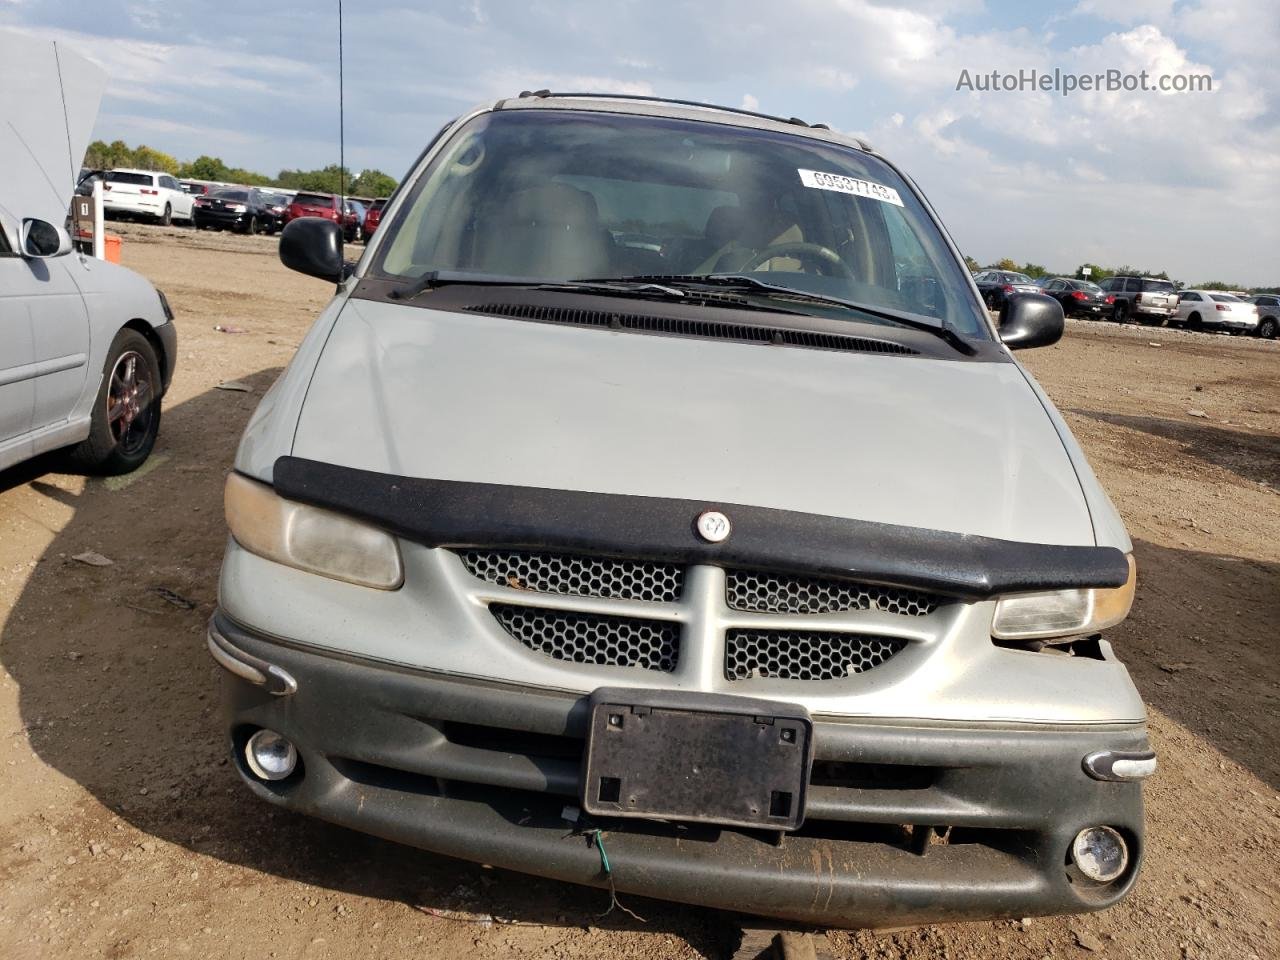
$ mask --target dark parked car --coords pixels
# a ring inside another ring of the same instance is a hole
[[[364,240],[363,225],[367,212],[364,205],[358,201],[348,199],[344,201],[343,231],[344,239],[348,242],[355,242]]]
[[[1017,272],[994,270],[987,270],[975,275],[974,280],[985,304],[992,310],[998,310],[1002,308],[1008,296],[1014,293],[1037,293],[1042,292],[1027,275]]]
[[[255,188],[221,188],[205,196],[196,197],[192,218],[197,229],[229,229],[251,234],[269,231],[274,228],[274,219],[264,194]]]
[[[1111,310],[1115,298],[1090,281],[1065,278],[1051,278],[1045,282],[1041,289],[1043,293],[1058,300],[1067,316],[1077,315],[1098,319]]]
[[[1275,339],[1280,328],[1280,295],[1272,294],[1260,294],[1246,299],[1257,307],[1259,322],[1255,332],[1259,337],[1267,339]]]
[[[363,225],[363,232],[366,242],[375,232],[381,219],[382,211],[387,201],[384,197],[383,199],[374,200],[366,213]]]
[[[265,192],[264,199],[271,218],[271,222],[268,232],[277,232],[283,228],[285,221],[285,213],[291,201],[289,196],[284,194]]]

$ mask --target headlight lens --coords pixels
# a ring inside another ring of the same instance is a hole
[[[996,605],[992,626],[992,636],[1007,640],[1080,636],[1094,633],[1121,622],[1130,612],[1136,586],[1136,563],[1130,553],[1126,558],[1129,566],[1129,574],[1126,584],[1116,588],[1078,589],[1025,594],[1001,598]]]
[[[270,486],[234,473],[228,477],[225,489],[225,515],[232,535],[239,544],[251,553],[282,564],[331,578],[383,590],[397,589],[403,584],[403,566],[396,540],[385,532],[331,512],[279,497]]]

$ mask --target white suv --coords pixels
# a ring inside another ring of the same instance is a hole
[[[147,217],[167,226],[174,219],[192,221],[194,198],[183,191],[177,179],[167,173],[124,168],[107,171],[103,176],[103,204],[105,212],[119,215]]]

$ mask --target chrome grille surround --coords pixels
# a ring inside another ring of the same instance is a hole
[[[944,600],[939,596],[905,588],[890,587],[846,581],[734,569],[727,572],[726,595],[729,608],[733,610],[774,613],[815,614],[861,610],[879,610],[889,613],[910,616],[924,616],[933,612]]]
[[[459,550],[459,555],[470,573],[479,579],[520,590],[567,595],[670,603],[680,600],[685,570],[676,564],[535,552],[488,549]]]
[[[621,668],[667,674],[679,687],[708,690],[755,687],[771,688],[779,681],[831,684],[831,695],[914,646],[927,645],[948,629],[958,609],[949,599],[904,589],[784,574],[744,572],[705,564],[677,565],[503,549],[461,548],[441,551],[453,557],[448,580],[505,637],[512,638],[528,651],[576,671]],[[743,589],[765,583],[765,596],[744,594]]]

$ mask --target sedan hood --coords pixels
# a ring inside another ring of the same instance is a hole
[[[836,352],[595,330],[355,300],[346,303],[316,365],[297,427],[292,453],[300,457],[395,475],[743,504],[1039,543],[1094,545],[1094,534],[1080,484],[1053,422],[1016,364]]]

